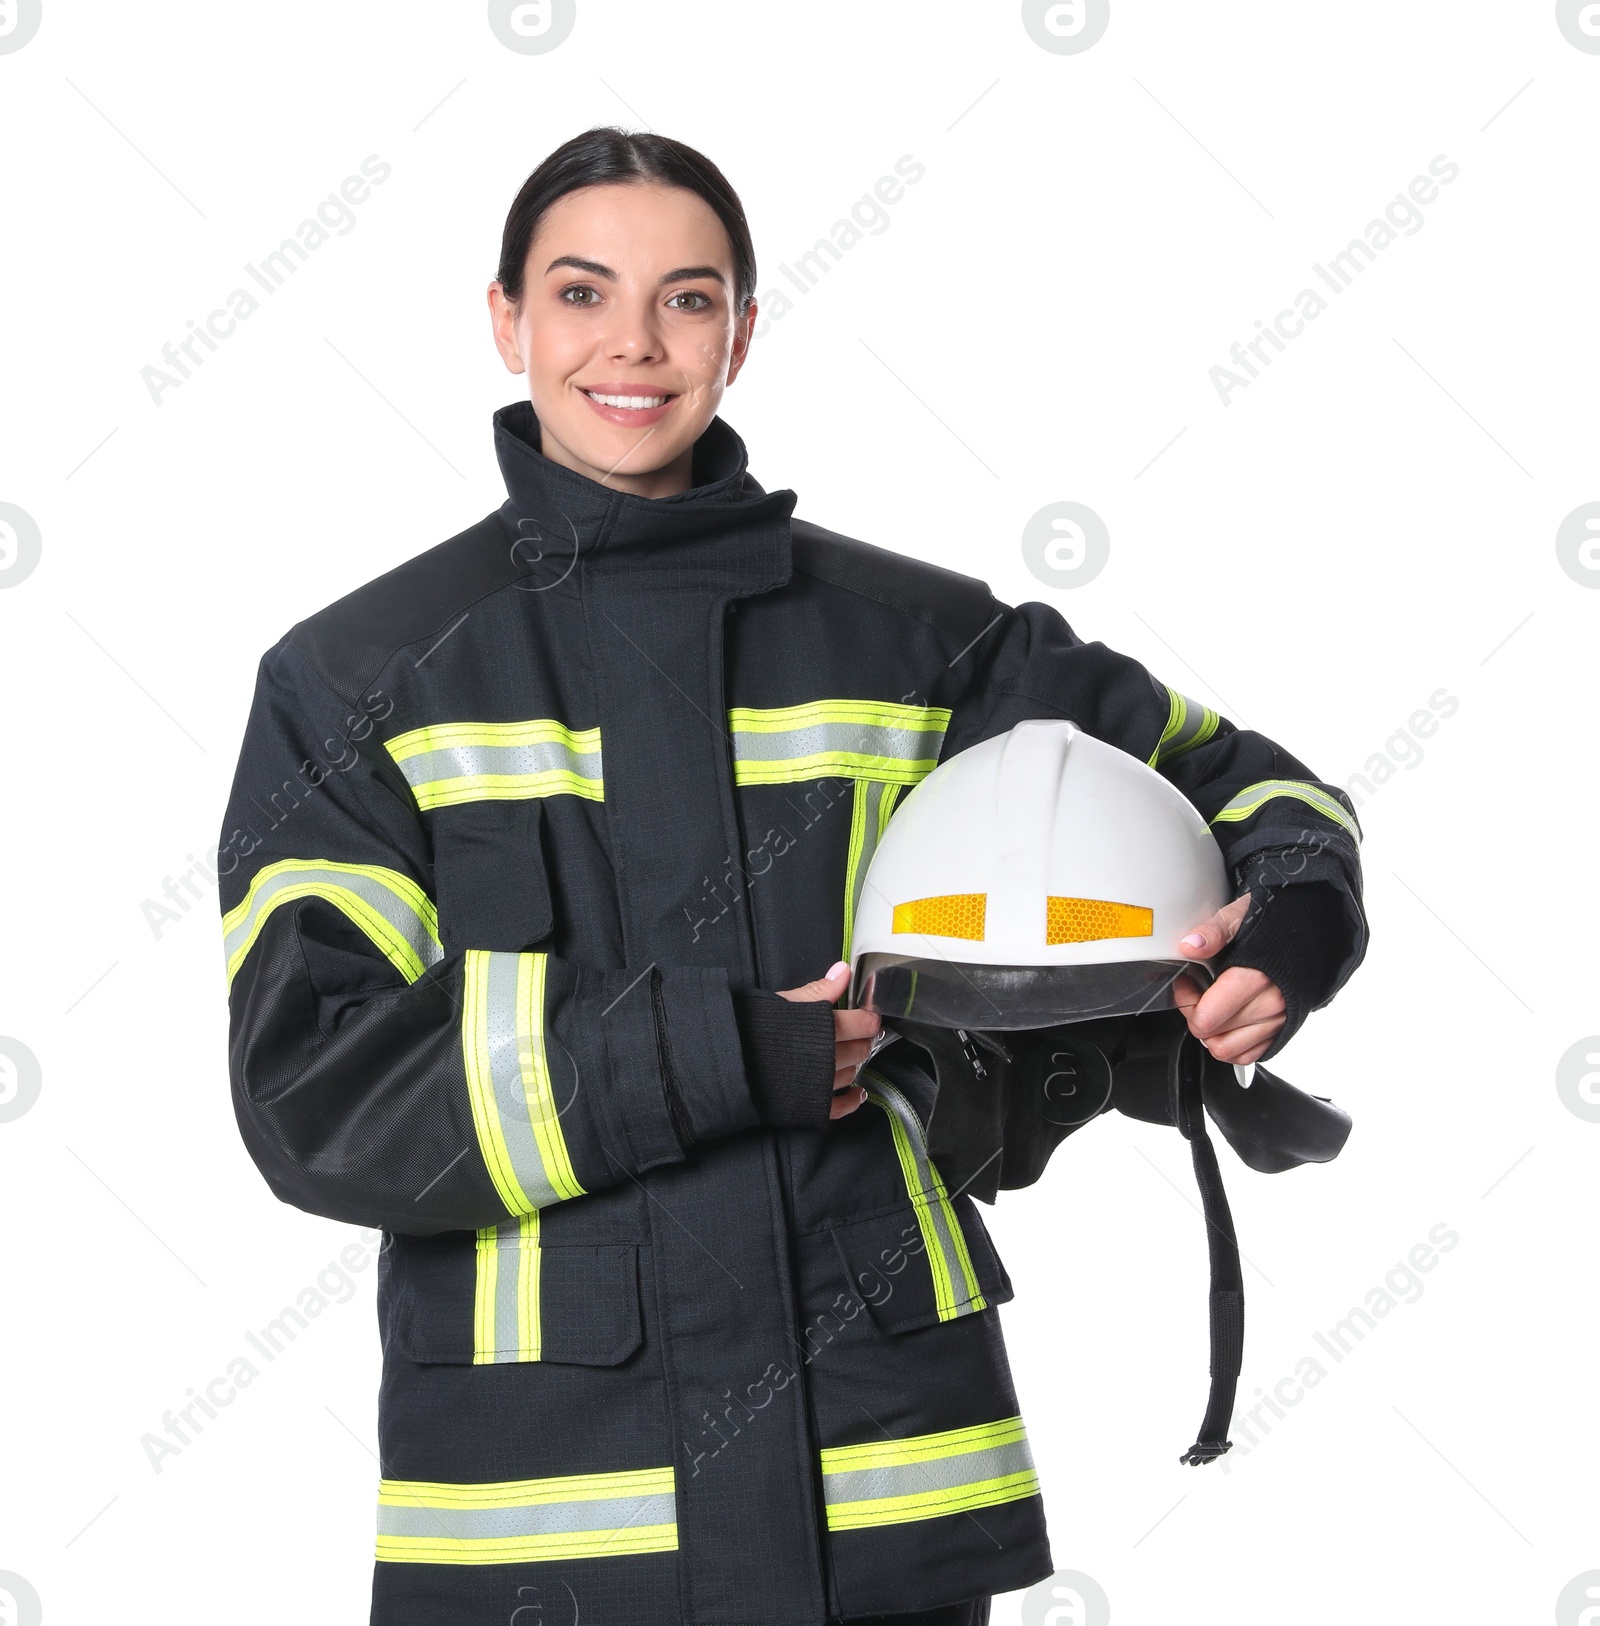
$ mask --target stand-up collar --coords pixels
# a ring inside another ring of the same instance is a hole
[[[740,436],[719,416],[714,418],[694,445],[691,489],[659,498],[647,498],[609,488],[542,455],[540,426],[529,400],[499,408],[493,418],[496,452],[509,496],[501,512],[512,535],[528,541],[527,554],[565,555],[586,570],[624,568],[683,585],[721,589],[740,597],[788,582],[790,571],[790,518],[797,499],[792,489],[767,493],[748,472],[746,448]]]

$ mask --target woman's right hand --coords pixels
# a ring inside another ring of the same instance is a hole
[[[834,1011],[835,1059],[834,1094],[829,1119],[837,1120],[857,1110],[867,1099],[866,1090],[853,1083],[855,1075],[870,1053],[872,1041],[881,1027],[880,1017],[874,1012],[842,1009]],[[778,996],[793,1001],[825,1001],[832,1005],[847,992],[851,970],[846,962],[838,961],[823,978],[794,989],[777,991]]]

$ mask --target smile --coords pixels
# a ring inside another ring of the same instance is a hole
[[[640,411],[652,410],[663,406],[674,397],[667,395],[625,395],[607,394],[584,390],[584,394],[597,404],[617,409]]]

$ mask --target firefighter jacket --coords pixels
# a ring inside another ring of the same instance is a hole
[[[867,1105],[823,1128],[763,1124],[746,1070],[733,996],[806,983],[845,953],[865,868],[898,800],[943,758],[1030,717],[1068,718],[1169,776],[1209,820],[1236,879],[1269,853],[1292,881],[1327,881],[1349,905],[1339,982],[1363,952],[1355,821],[1345,796],[1268,739],[1237,728],[1035,603],[1006,607],[980,582],[791,518],[796,494],[756,483],[740,437],[718,417],[695,444],[692,490],[653,500],[617,492],[543,458],[529,402],[493,418],[508,501],[484,520],[295,626],[263,659],[220,848],[236,1118],[250,1153],[278,1197],[320,1216],[384,1230],[378,1305],[383,1351],[374,1623],[605,1621],[608,1626],[817,1626],[828,1618],[916,1610],[1027,1586],[1052,1572],[1040,1492],[996,1317],[1013,1289],[970,1196],[947,1188],[925,1150],[932,1078],[901,1042],[872,1062]]]

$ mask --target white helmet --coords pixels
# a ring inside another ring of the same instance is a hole
[[[1210,969],[1182,954],[1178,941],[1228,901],[1226,870],[1220,849],[1200,813],[1175,786],[1137,759],[1063,720],[1027,720],[939,765],[913,789],[882,832],[855,911],[851,949],[852,1005],[946,1029],[1033,1029],[1094,1017],[1172,1008],[1171,983],[1179,968],[1209,982]]]

